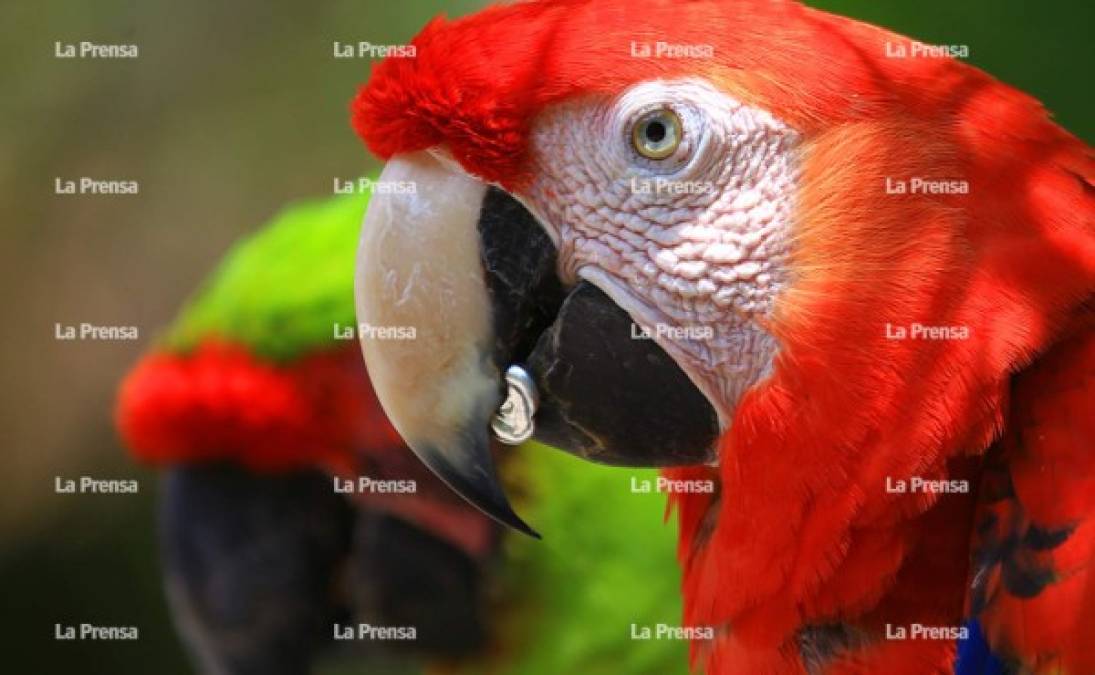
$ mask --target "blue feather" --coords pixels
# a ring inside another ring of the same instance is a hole
[[[957,645],[957,656],[954,669],[955,675],[1005,675],[1007,671],[1004,664],[997,656],[993,654],[977,620],[972,618],[966,622],[967,634],[966,639],[959,639]]]

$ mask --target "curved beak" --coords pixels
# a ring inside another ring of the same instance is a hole
[[[491,359],[492,329],[491,306],[480,263],[479,241],[475,227],[487,186],[446,168],[425,152],[393,159],[386,167],[377,184],[379,190],[402,190],[402,194],[374,194],[365,219],[359,250],[355,285],[359,338],[373,386],[390,420],[418,457],[448,485],[493,518],[529,534],[536,534],[514,513],[500,487],[490,449],[489,423],[502,401],[498,371]]]
[[[719,429],[716,412],[681,369],[652,340],[639,338],[628,314],[588,281],[565,289],[556,275],[557,252],[545,229],[517,200],[464,174],[425,152],[394,157],[382,172],[365,218],[358,256],[355,285],[360,341],[375,391],[390,420],[419,458],[452,488],[492,518],[533,536],[539,536],[514,513],[499,483],[494,459],[502,443],[515,444],[532,437],[590,460],[613,464],[655,466],[695,464],[710,461]]]

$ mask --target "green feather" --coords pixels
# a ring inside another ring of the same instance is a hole
[[[303,352],[334,345],[334,325],[354,326],[353,283],[354,258],[362,219],[369,198],[365,195],[348,195],[300,203],[286,208],[258,232],[236,245],[195,298],[191,301],[165,336],[167,349],[186,353],[210,338],[242,343],[257,355],[276,360],[289,360]]]

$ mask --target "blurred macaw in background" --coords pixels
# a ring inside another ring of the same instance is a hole
[[[681,611],[671,529],[663,526],[664,498],[630,494],[630,479],[652,479],[654,474],[592,469],[562,454],[536,450],[501,461],[506,482],[519,493],[521,506],[555,531],[550,547],[508,533],[450,491],[415,458],[389,424],[374,397],[357,345],[352,289],[354,252],[367,197],[349,194],[292,206],[234,249],[148,355],[127,375],[119,394],[116,424],[137,461],[164,468],[159,529],[166,587],[178,629],[201,672],[235,674],[331,672],[417,672],[435,667],[449,673],[685,673],[685,646],[678,642],[631,640],[631,623],[674,622]],[[415,627],[414,640],[333,640],[334,625]],[[361,476],[377,482],[359,491]],[[381,483],[399,492],[375,492]]]
[[[1091,148],[1052,122],[1040,103],[961,61],[962,46],[927,45],[870,25],[780,0],[562,0],[507,3],[455,20],[435,19],[412,42],[416,58],[389,58],[374,68],[353,105],[354,122],[370,151],[387,161],[380,182],[418,188],[375,195],[363,229],[357,290],[359,321],[419,329],[414,342],[362,341],[374,388],[392,423],[419,457],[456,490],[499,521],[532,534],[494,477],[492,424],[503,400],[525,400],[537,440],[599,462],[662,467],[685,487],[710,480],[718,489],[677,492],[685,624],[692,629],[693,661],[707,673],[1095,673],[1095,164]]]

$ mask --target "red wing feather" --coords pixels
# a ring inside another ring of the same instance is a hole
[[[1095,334],[1090,321],[1076,335],[1060,343],[1015,380],[1007,428],[1003,437],[990,452],[974,547],[974,574],[969,603],[970,614],[979,620],[991,648],[1003,660],[1036,672],[1081,674],[1095,672],[1095,438]]]

